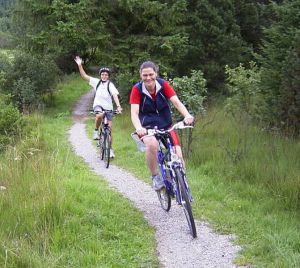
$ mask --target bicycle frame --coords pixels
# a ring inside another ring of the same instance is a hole
[[[161,174],[165,184],[167,192],[173,197],[175,197],[177,204],[181,205],[181,200],[180,193],[176,179],[175,169],[178,168],[183,176],[186,189],[187,189],[188,195],[190,202],[194,201],[193,200],[186,178],[182,162],[177,155],[175,151],[175,147],[171,144],[170,138],[168,134],[167,134],[162,137],[156,134],[156,138],[159,142],[159,150],[157,155],[157,159]],[[167,147],[164,153],[164,146],[162,141],[164,138]],[[165,174],[167,170],[169,174]],[[170,175],[170,178],[167,176]]]
[[[148,129],[148,134],[143,137],[150,136],[154,136],[159,144],[159,149],[157,153],[157,161],[165,186],[156,193],[160,202],[161,206],[165,211],[169,211],[171,207],[171,197],[176,199],[177,204],[182,207],[189,226],[190,231],[193,237],[193,238],[197,237],[196,227],[192,211],[191,204],[193,200],[187,181],[182,161],[176,153],[176,149],[171,141],[170,132],[174,129],[181,129],[193,126],[186,126],[182,121],[175,124],[172,128],[168,130]]]

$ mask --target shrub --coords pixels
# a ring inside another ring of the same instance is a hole
[[[250,68],[246,69],[242,64],[235,68],[225,67],[225,72],[227,76],[227,83],[226,85],[230,96],[226,99],[226,109],[237,121],[243,120],[243,121],[247,118],[253,119],[254,118],[259,118],[260,111],[258,110],[262,109],[262,105],[260,95],[260,87],[261,75],[259,69],[254,62],[250,62]]]
[[[23,125],[23,121],[22,117],[17,108],[15,108],[10,102],[9,104],[9,99],[5,96],[1,95],[3,96],[0,96],[0,150],[4,150],[2,149],[10,142],[13,137],[18,135],[20,132],[21,126]]]
[[[54,85],[58,79],[59,70],[52,58],[48,56],[37,56],[23,52],[16,54],[13,64],[11,72],[7,75],[8,77],[5,86],[6,91],[10,93],[13,92],[14,94],[14,101],[20,106],[20,104],[26,104],[27,107],[37,107],[37,105],[41,104],[43,95],[48,94],[52,94]]]
[[[175,79],[170,80],[170,83],[174,88],[180,99],[191,113],[196,114],[204,113],[205,109],[203,103],[206,98],[207,89],[206,86],[206,81],[203,77],[203,72],[199,70],[191,70],[191,77],[184,76],[180,78],[179,77],[173,78]]]
[[[184,76],[180,78],[178,76],[169,82],[174,88],[179,98],[183,103],[191,114],[197,115],[205,112],[205,109],[203,103],[206,98],[207,89],[206,88],[206,81],[203,77],[202,71],[198,70],[199,71],[193,70],[191,73],[191,77]],[[188,157],[190,152],[193,139],[193,133],[191,129],[189,129],[188,133],[184,132],[179,132],[180,137],[182,142],[183,151],[184,155]],[[177,109],[174,113],[174,117],[178,116]]]

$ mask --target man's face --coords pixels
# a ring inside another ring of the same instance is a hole
[[[109,74],[106,72],[102,72],[100,76],[101,80],[103,81],[107,81],[109,78]]]
[[[154,69],[150,67],[148,68],[142,69],[142,70],[140,74],[141,78],[145,85],[147,89],[154,89],[156,84],[155,82],[157,77],[157,73],[153,70]]]

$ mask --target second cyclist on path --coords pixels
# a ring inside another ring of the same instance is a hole
[[[85,80],[89,82],[89,84],[95,91],[95,95],[93,104],[93,108],[94,112],[100,112],[100,113],[96,114],[95,121],[95,128],[93,136],[95,140],[99,139],[98,132],[99,127],[103,118],[102,110],[109,110],[113,111],[113,104],[112,99],[116,103],[117,111],[120,113],[122,112],[122,108],[118,97],[119,93],[117,89],[113,83],[109,80],[111,72],[109,68],[105,67],[100,68],[99,72],[100,78],[90,77],[92,76],[87,75],[83,67],[83,61],[78,55],[74,59],[78,66],[81,77]],[[113,112],[107,114],[108,119],[109,127],[112,128],[112,124]],[[115,156],[113,150],[111,150],[110,156],[113,157]]]

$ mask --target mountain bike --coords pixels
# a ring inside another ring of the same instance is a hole
[[[99,131],[99,140],[97,140],[97,145],[99,148],[100,159],[104,161],[104,165],[107,169],[109,167],[110,161],[111,144],[112,140],[111,135],[111,130],[109,126],[108,121],[106,114],[109,112],[113,112],[113,114],[118,114],[118,112],[116,111],[107,110],[104,110],[100,111],[93,112],[91,113],[96,114],[103,113],[104,115],[101,124],[98,131]]]
[[[145,136],[154,136],[159,143],[159,149],[157,155],[157,161],[159,166],[159,170],[166,186],[159,191],[157,191],[158,198],[160,202],[161,206],[165,211],[169,211],[171,207],[171,199],[175,199],[178,205],[182,206],[185,216],[187,220],[190,231],[193,238],[197,237],[197,233],[193,215],[192,210],[191,204],[193,200],[186,176],[182,161],[177,155],[174,147],[171,141],[170,132],[175,129],[191,128],[192,126],[185,125],[183,121],[180,121],[167,130],[148,129],[148,134]]]

